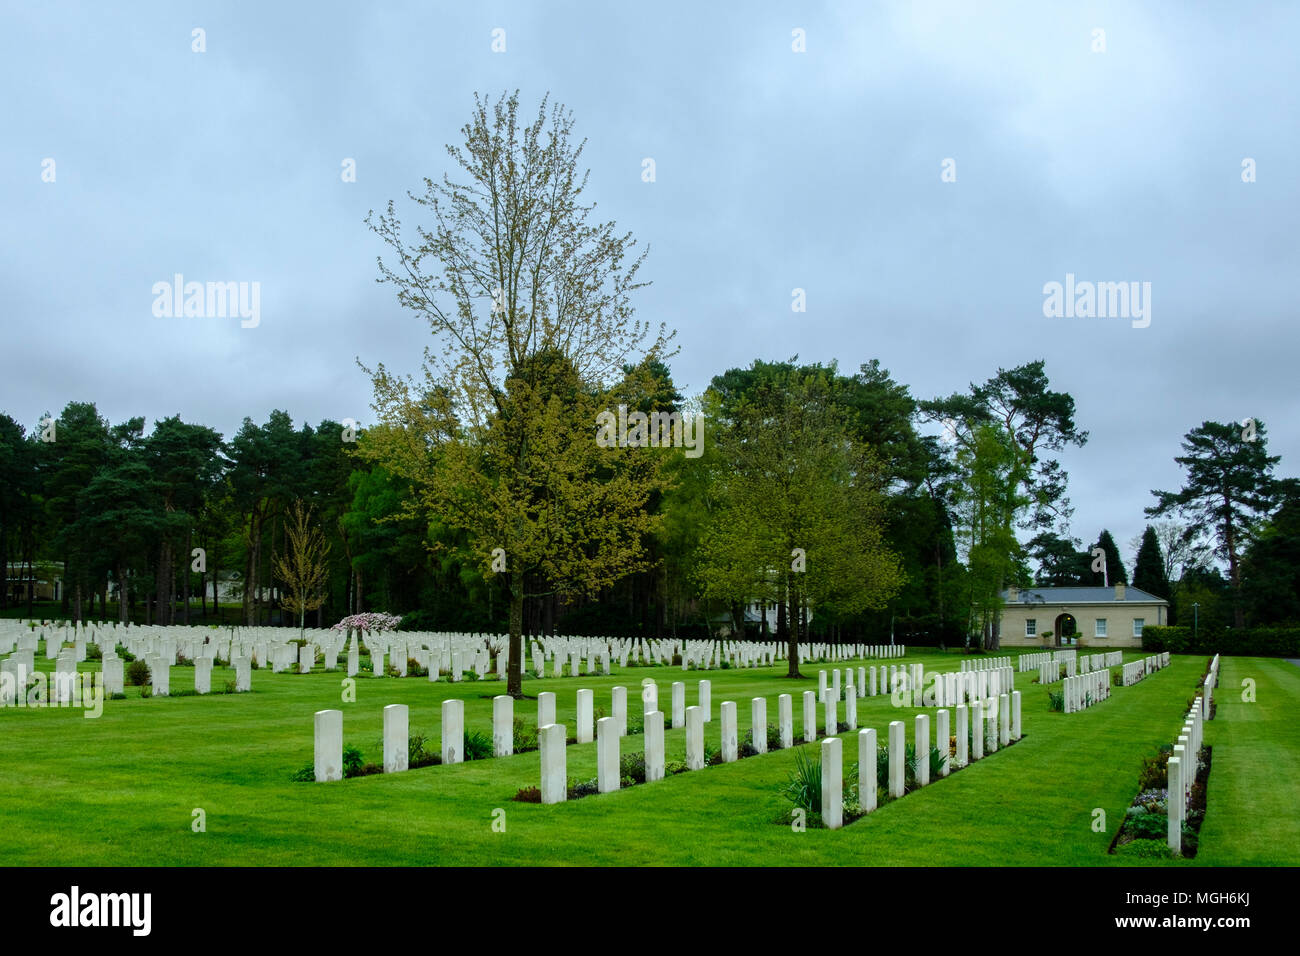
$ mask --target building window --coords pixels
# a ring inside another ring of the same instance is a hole
[[[1144,618],[1135,618],[1133,621],[1133,636],[1137,638],[1141,638],[1144,625]]]
[[[1028,637],[1036,636],[1036,619],[1026,619],[1025,626],[1025,635]]]
[[[1095,636],[1099,638],[1104,638],[1108,636],[1107,631],[1107,619],[1095,619]]]

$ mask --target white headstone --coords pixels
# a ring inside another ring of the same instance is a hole
[[[720,706],[721,728],[721,750],[723,762],[735,762],[738,758],[738,734],[736,705],[734,701],[723,701]]]
[[[837,737],[828,737],[821,743],[821,814],[824,825],[830,829],[839,829],[843,824],[842,759],[842,741]]]
[[[567,794],[566,761],[566,729],[564,725],[551,724],[539,728],[539,746],[541,766],[541,803],[552,804],[565,801]]]
[[[577,694],[577,720],[576,741],[581,744],[590,743],[594,738],[594,691],[590,689],[578,689]],[[552,721],[554,716],[552,708]]]
[[[645,715],[644,723],[646,783],[663,779],[665,774],[664,714],[658,710]]]
[[[441,714],[441,755],[443,764],[456,764],[464,761],[464,701],[456,699],[450,699],[442,701]]]
[[[901,721],[894,721],[889,724],[888,780],[889,784],[890,797],[899,798],[904,795],[905,781],[905,724]]]
[[[878,754],[877,734],[874,728],[864,728],[858,733],[859,753],[858,759],[859,771],[859,802],[864,812],[871,812],[876,808],[877,802],[878,774],[877,768]]]
[[[509,756],[513,754],[514,719],[513,710],[514,699],[508,695],[498,695],[493,698],[493,731],[494,757]]]
[[[605,717],[597,720],[597,747],[598,767],[597,782],[599,792],[606,793],[618,790],[620,786],[620,759],[619,746],[620,736],[617,719],[613,717]]]
[[[409,710],[407,705],[394,704],[385,706],[383,712],[383,769],[385,773],[401,772],[408,769],[409,753]]]
[[[343,744],[342,721],[342,710],[322,710],[314,714],[314,773],[316,782],[338,781],[342,779],[342,754]]]

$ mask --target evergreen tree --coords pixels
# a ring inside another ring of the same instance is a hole
[[[1089,549],[1089,561],[1090,585],[1095,586],[1109,585],[1113,587],[1118,583],[1128,584],[1128,577],[1117,547],[1109,531],[1104,528],[1098,539]],[[1094,551],[1099,548],[1105,553],[1105,572],[1091,570],[1095,562]]]
[[[1205,422],[1187,433],[1182,443],[1185,454],[1174,459],[1188,470],[1184,486],[1179,492],[1152,490],[1158,504],[1144,510],[1149,517],[1178,512],[1190,522],[1185,537],[1192,537],[1202,529],[1213,529],[1217,543],[1216,554],[1228,564],[1228,580],[1233,596],[1233,619],[1235,628],[1245,627],[1245,609],[1241,599],[1241,554],[1252,538],[1252,525],[1271,510],[1275,495],[1275,482],[1270,473],[1280,457],[1268,455],[1264,422],[1254,418],[1246,428],[1235,423]]]
[[[1155,530],[1152,526],[1146,525],[1135,560],[1133,583],[1134,587],[1160,597],[1167,599],[1171,597],[1170,585],[1165,573],[1165,562]]]

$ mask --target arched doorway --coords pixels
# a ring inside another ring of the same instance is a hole
[[[1074,617],[1067,612],[1057,616],[1054,623],[1055,645],[1059,647],[1068,643],[1073,644],[1077,633],[1077,623]]]

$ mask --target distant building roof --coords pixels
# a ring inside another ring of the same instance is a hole
[[[1030,604],[1162,603],[1167,604],[1167,600],[1131,586],[1126,586],[1125,597],[1122,601],[1116,601],[1115,587],[1050,587],[1023,589],[1019,591],[1018,598],[1014,603],[1010,600],[1009,591],[1004,590],[1000,596],[1005,603]]]

